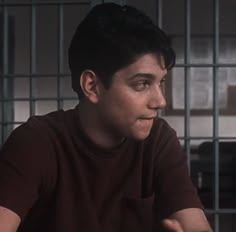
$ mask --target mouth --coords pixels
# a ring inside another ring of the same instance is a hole
[[[139,119],[144,120],[154,120],[157,116],[155,114],[154,116],[142,117]]]
[[[141,117],[143,118],[139,118],[138,121],[143,125],[149,125],[153,123],[154,117]]]
[[[140,120],[149,121],[155,119],[153,117],[151,118],[140,118]]]

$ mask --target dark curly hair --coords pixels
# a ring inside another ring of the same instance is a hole
[[[72,77],[72,88],[78,95],[80,99],[84,96],[80,87],[80,76],[84,70],[88,69],[94,71],[106,88],[108,88],[112,80],[113,74],[120,69],[132,63],[141,56],[148,53],[154,54],[158,57],[163,57],[165,62],[165,66],[168,70],[173,67],[175,63],[175,54],[170,45],[170,41],[164,32],[153,23],[150,18],[143,13],[131,6],[122,6],[112,3],[99,4],[93,8],[79,25],[72,39],[69,49],[69,65]]]

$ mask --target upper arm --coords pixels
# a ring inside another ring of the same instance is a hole
[[[154,186],[157,197],[156,200],[156,206],[161,214],[161,218],[165,218],[175,212],[178,212],[184,209],[194,208],[198,209],[203,208],[203,206],[197,194],[197,192],[192,182],[188,169],[186,155],[185,155],[177,137],[175,133],[173,133],[168,137],[166,137],[166,141],[164,144],[158,151],[160,155],[160,159],[156,161],[155,174],[155,184]]]
[[[187,208],[189,209],[184,209],[176,212],[171,215],[170,218],[170,219],[174,219],[178,221],[183,229],[183,231],[200,232],[212,232],[212,230],[203,211],[204,210],[202,210],[198,208]]]
[[[10,210],[4,207],[0,206],[0,231],[3,232],[16,232],[21,220],[20,218],[17,214]]]
[[[0,150],[0,205],[12,210],[23,220],[25,218],[29,211],[38,199],[45,196],[51,192],[54,186],[55,172],[54,165],[52,165],[52,158],[50,146],[47,146],[46,140],[41,139],[42,136],[37,133],[37,130],[26,125],[23,125],[14,130]],[[6,212],[1,209],[1,213]]]

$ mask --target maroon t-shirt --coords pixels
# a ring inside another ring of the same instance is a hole
[[[35,116],[14,130],[0,151],[0,205],[12,210],[20,216],[22,220],[19,231],[28,232],[92,232],[159,231],[157,227],[160,220],[179,210],[193,207],[202,208],[201,204],[189,176],[185,158],[174,130],[162,119],[156,119],[150,134],[144,141],[135,141],[131,139],[127,139],[117,147],[112,149],[102,149],[91,142],[81,129],[78,114],[79,107],[66,111],[61,110],[42,116]]]

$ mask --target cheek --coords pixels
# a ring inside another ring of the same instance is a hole
[[[127,87],[127,88],[121,87],[123,88],[118,88],[114,89],[114,87],[106,96],[104,100],[103,98],[104,109],[108,115],[112,116],[114,119],[114,117],[118,120],[124,120],[124,119],[128,121],[127,123],[128,123],[135,120],[134,119],[138,117],[142,114],[145,104],[146,97],[144,97],[148,94],[143,94],[139,92],[136,92]]]
[[[117,89],[116,93],[114,92],[113,98],[117,105],[121,107],[123,106],[128,108],[134,106],[138,105],[143,101],[143,97],[141,93],[140,95],[140,92],[137,92],[128,87],[126,88],[121,90]]]
[[[125,115],[123,116],[128,118],[134,116],[140,108],[140,102],[137,97],[132,96],[134,95],[127,94],[123,94],[116,98],[112,106],[111,107],[115,108],[118,112],[116,113]]]

